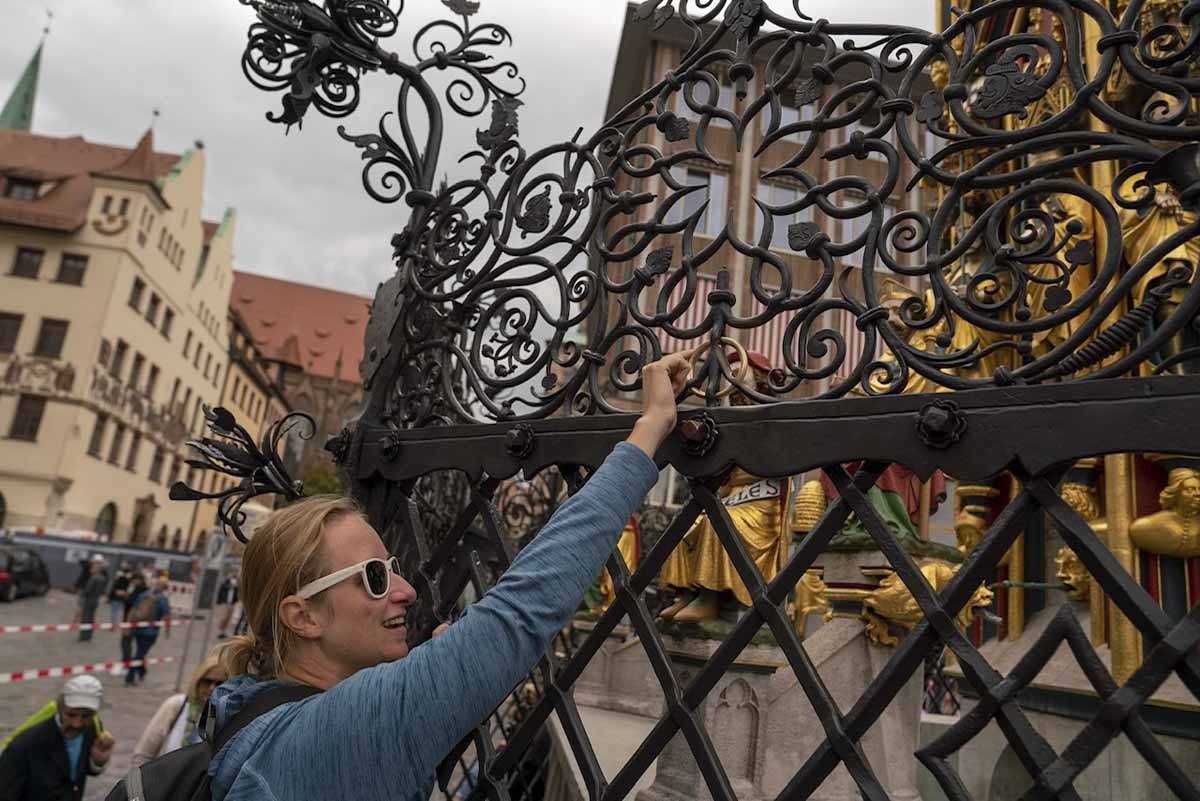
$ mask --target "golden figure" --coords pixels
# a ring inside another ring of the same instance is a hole
[[[816,526],[827,507],[827,499],[823,486],[819,480],[811,480],[804,483],[795,495],[792,528],[795,533],[808,533]]]
[[[631,518],[627,523],[622,532],[617,545],[617,549],[631,574],[635,570],[640,562],[641,537],[636,520]],[[615,600],[616,594],[615,585],[607,568],[601,574],[599,587],[601,598],[601,604],[595,610],[597,614],[603,614]]]
[[[741,605],[750,606],[752,601],[709,520],[703,515],[693,525],[666,561],[660,573],[660,584],[677,592],[676,601],[661,613],[660,617],[681,622],[701,622],[718,618],[721,593],[730,593]],[[766,581],[772,580],[784,563],[791,538],[784,525],[789,483],[787,479],[763,479],[736,467],[722,485],[718,494],[747,553]],[[770,392],[768,378],[770,363],[760,354],[748,352],[746,358],[759,391]],[[740,405],[750,402],[739,392],[733,392],[731,404]],[[741,362],[740,352],[729,359],[731,365]]]
[[[794,629],[802,638],[805,634],[807,623],[807,618],[812,614],[820,614],[824,616],[828,614],[830,607],[826,596],[827,588],[821,576],[821,571],[817,569],[809,569],[802,577],[796,587],[794,606]]]
[[[893,623],[909,632],[925,615],[904,583],[897,574],[893,573],[883,579],[864,601],[862,615],[867,624],[866,636],[877,645],[890,646],[897,644],[900,640],[889,631],[889,623]],[[959,568],[940,560],[929,560],[920,565],[921,572],[933,590],[940,593],[949,583]],[[987,608],[993,601],[993,593],[985,587],[979,586],[955,618],[959,626],[965,629],[977,614],[976,610]]]
[[[1069,585],[1070,589],[1067,593],[1070,600],[1083,601],[1088,600],[1090,593],[1092,579],[1086,568],[1072,549],[1064,545],[1058,551],[1055,557],[1055,563],[1057,567],[1056,577],[1060,582]]]
[[[961,483],[955,488],[956,514],[954,523],[957,549],[965,557],[969,556],[985,535],[987,527],[986,519],[990,509],[977,501],[984,500],[990,501],[999,496],[1000,492],[997,488],[985,485],[972,485]],[[999,564],[1006,564],[1007,555]]]
[[[1180,558],[1200,557],[1200,471],[1189,468],[1177,468],[1170,471],[1167,485],[1159,495],[1160,511],[1135,520],[1130,529],[1130,537],[1138,548],[1156,554]]]

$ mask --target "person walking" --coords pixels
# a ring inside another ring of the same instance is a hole
[[[227,636],[227,632],[233,617],[234,610],[239,600],[237,581],[236,575],[225,578],[218,590],[216,602],[218,607],[219,618],[217,639],[222,640]]]
[[[169,604],[166,594],[168,580],[160,577],[153,588],[143,588],[132,598],[129,623],[158,623],[166,619],[167,623],[161,627],[167,629],[166,636],[169,636]],[[126,686],[133,686],[144,680],[147,671],[144,661],[158,638],[160,625],[135,627],[131,629],[134,651],[132,659],[142,663],[129,667],[124,681]]]
[[[93,556],[90,565],[90,575],[80,591],[79,597],[80,624],[94,624],[96,612],[101,598],[107,585],[107,577],[104,558],[98,554]],[[79,632],[79,642],[92,641],[93,631],[90,627]]]
[[[216,652],[210,654],[194,669],[187,686],[187,692],[173,695],[164,700],[136,743],[131,761],[132,766],[139,766],[157,757],[199,741],[201,734],[197,725],[202,711],[208,703],[212,691],[229,677],[220,664]]]
[[[272,708],[235,733],[209,764],[213,801],[277,801],[305,798],[426,801],[431,795],[435,765],[527,675],[572,614],[613,549],[630,516],[660,475],[653,456],[676,425],[676,395],[684,389],[691,352],[682,352],[648,365],[643,370],[643,411],[626,442],[619,443],[582,488],[563,505],[490,590],[455,623],[409,653],[405,615],[417,597],[413,587],[398,574],[399,564],[352,500],[328,496],[311,497],[274,511],[254,533],[244,552],[241,571],[242,603],[250,632],[228,639],[219,649],[232,678],[214,691],[211,711],[217,733],[258,695],[290,682],[308,686],[319,692]]]
[[[103,688],[99,680],[89,674],[70,678],[65,684],[58,699],[55,714],[18,734],[0,755],[0,801],[82,801],[87,778],[101,774],[111,757],[115,741],[110,731],[96,731],[94,721],[102,702]]]
[[[123,622],[126,611],[127,593],[131,578],[131,569],[129,563],[122,561],[108,594],[108,602],[110,613],[110,621],[113,625]]]
[[[139,569],[133,569],[126,590],[123,604],[124,608],[122,616],[122,622],[129,622],[134,600],[147,586],[144,574]],[[134,640],[132,628],[123,628],[120,634],[120,644],[121,662],[127,662],[132,659]],[[120,675],[126,671],[119,665],[113,671],[113,675]]]

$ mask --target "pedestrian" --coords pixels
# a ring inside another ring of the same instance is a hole
[[[124,602],[124,611],[122,617],[122,622],[129,622],[133,599],[139,595],[147,586],[145,577],[141,570],[135,569],[131,575]],[[132,659],[134,641],[132,628],[122,628],[120,640],[121,663],[127,662]],[[113,675],[121,675],[125,670],[119,666],[113,670]]]
[[[239,600],[237,581],[236,576],[229,576],[223,581],[217,593],[217,602],[219,618],[218,639],[224,639],[227,635],[227,631],[232,620],[234,609]]]
[[[162,703],[137,742],[131,761],[132,766],[139,766],[159,756],[200,741],[200,731],[197,724],[213,690],[229,677],[220,664],[216,653],[211,653],[194,670],[187,686],[187,692],[170,696]]]
[[[132,599],[129,623],[156,623],[167,621],[162,627],[167,629],[166,636],[169,636],[169,603],[166,596],[167,580],[160,577],[153,588],[144,588]],[[133,661],[142,663],[129,667],[125,679],[125,686],[133,686],[143,681],[146,674],[145,660],[150,650],[157,640],[160,625],[131,627],[132,639],[135,649],[132,657]]]
[[[115,625],[123,622],[126,610],[127,591],[131,580],[131,568],[128,562],[122,561],[108,594],[108,601],[110,612],[110,622]]]
[[[618,444],[579,492],[563,504],[492,589],[441,635],[409,652],[405,621],[417,593],[398,573],[399,566],[352,500],[328,496],[307,498],[273,512],[252,536],[241,561],[242,604],[251,630],[222,644],[222,662],[234,677],[216,689],[212,705],[216,732],[258,695],[292,681],[321,692],[278,705],[236,733],[212,759],[209,771],[213,801],[279,800],[296,798],[429,799],[436,764],[529,673],[580,603],[584,592],[602,569],[628,519],[660,475],[652,457],[676,424],[675,395],[683,389],[691,353],[683,352],[646,366],[643,372],[643,412],[626,441]]]
[[[101,598],[107,585],[107,576],[105,572],[105,562],[102,556],[97,554],[91,559],[89,577],[80,591],[78,601],[80,616],[80,624],[94,624],[96,612]],[[79,631],[79,642],[92,641],[93,632],[90,627]]]
[[[109,731],[96,731],[94,720],[101,706],[103,688],[99,680],[89,674],[70,678],[63,686],[54,715],[20,733],[0,755],[0,801],[81,801],[88,776],[98,776],[107,764],[113,751],[114,739]]]

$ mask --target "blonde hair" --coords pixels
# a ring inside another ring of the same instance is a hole
[[[365,519],[360,508],[353,500],[342,496],[322,495],[309,497],[271,513],[255,531],[243,553],[240,575],[241,600],[249,633],[231,638],[220,649],[220,662],[230,676],[249,674],[266,679],[280,677],[296,642],[295,634],[278,619],[281,601],[324,573],[319,554],[325,529],[328,524],[345,515],[355,515]]]
[[[214,649],[199,663],[191,675],[187,685],[186,694],[189,703],[195,704],[198,699],[198,685],[205,675],[214,668],[219,668],[224,675],[222,681],[228,678],[228,674],[221,662],[219,649]]]

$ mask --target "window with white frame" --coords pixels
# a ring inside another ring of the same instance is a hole
[[[768,206],[778,207],[797,202],[805,193],[801,188],[773,182],[759,182],[757,197]],[[777,214],[773,216],[773,228],[770,246],[772,250],[789,250],[788,237],[788,228],[791,224],[812,220],[811,206],[787,215]],[[756,210],[756,244],[758,235],[762,230],[764,221],[761,211]]]
[[[671,173],[677,182],[687,187],[702,186],[706,189],[695,189],[677,201],[666,218],[667,223],[678,223],[694,214],[708,201],[708,204],[696,228],[697,233],[708,236],[716,236],[725,226],[725,211],[727,192],[727,177],[722,173],[693,168],[673,167]]]
[[[807,104],[798,108],[783,103],[780,110],[780,128],[800,122],[812,121],[815,116],[813,104]],[[790,141],[803,141],[808,132],[797,131],[787,135],[783,138]]]
[[[871,224],[872,216],[869,212],[865,212],[850,219],[841,220],[841,234],[839,242],[846,243],[860,236],[867,231]],[[860,248],[842,257],[843,262],[852,266],[861,267],[863,254],[865,247],[865,242]],[[891,202],[882,204],[882,222],[886,223],[899,209]],[[851,201],[857,202],[859,198],[851,196]]]

